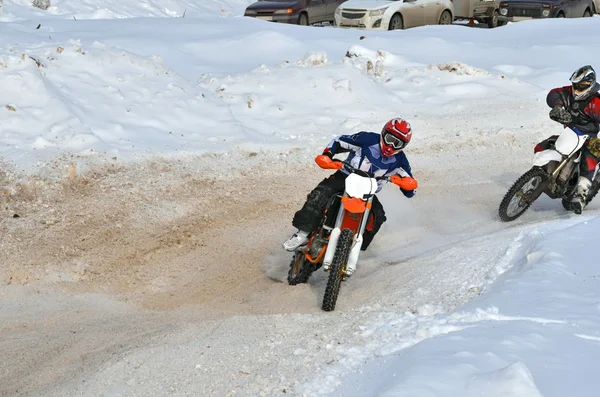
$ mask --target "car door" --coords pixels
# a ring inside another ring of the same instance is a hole
[[[326,12],[326,4],[325,0],[308,0],[307,3],[309,18],[310,23],[322,22],[324,20]]]
[[[582,3],[581,0],[567,0],[565,4],[565,16],[568,18],[572,18],[579,17],[583,15],[583,11],[582,9],[580,14],[579,12],[580,4]]]
[[[403,16],[404,28],[408,28],[420,26],[424,26],[424,21],[425,0],[404,0],[401,8],[401,12]]]
[[[339,5],[343,3],[346,0],[326,0],[326,14],[324,18],[327,21],[333,21],[334,17],[335,11]]]
[[[439,0],[422,0],[424,5],[424,10],[423,14],[424,24],[427,25],[438,24],[441,13],[444,8],[444,4]]]

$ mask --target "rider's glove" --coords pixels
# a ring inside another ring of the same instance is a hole
[[[323,151],[322,155],[328,156],[331,159],[333,159],[333,155],[334,156],[332,152],[331,151],[326,149],[326,150]]]
[[[551,119],[565,125],[571,124],[573,120],[572,121],[572,116],[563,106],[559,105],[553,107],[549,114],[550,119]]]

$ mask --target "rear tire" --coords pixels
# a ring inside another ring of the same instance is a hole
[[[542,193],[545,187],[544,185],[550,178],[543,168],[533,167],[516,181],[506,194],[503,199],[499,207],[498,213],[501,220],[507,222],[514,220],[521,216]]]
[[[499,26],[500,26],[499,21],[499,14],[497,10],[493,11],[493,12],[492,16],[488,18],[487,22],[488,28],[495,28]]]
[[[583,15],[584,18],[588,17],[592,17],[592,14],[589,9],[586,9]]]
[[[570,212],[573,211],[573,210],[570,197],[563,197],[561,201],[562,205],[565,210]]]
[[[294,285],[307,283],[311,275],[314,270],[314,266],[311,262],[306,259],[304,252],[300,251],[296,251],[292,260],[290,264],[290,268],[288,274],[288,285]]]
[[[332,264],[329,270],[329,277],[324,296],[322,306],[322,310],[327,311],[334,311],[341,284],[342,278],[345,272],[348,258],[352,245],[354,232],[350,229],[344,229],[339,236],[337,245]]]
[[[439,24],[442,25],[447,25],[452,24],[452,15],[449,10],[444,10],[441,15],[439,20]]]

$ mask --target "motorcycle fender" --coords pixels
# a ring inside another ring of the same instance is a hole
[[[562,161],[562,155],[556,151],[552,149],[541,151],[534,154],[533,161],[533,166],[543,166],[547,164],[551,161],[558,161],[558,162]]]
[[[353,274],[356,269],[358,259],[363,240],[362,234],[356,238],[354,245],[351,250],[348,259],[346,269],[346,273],[350,275]]]
[[[331,231],[328,245],[324,257],[323,261],[323,265],[324,269],[328,269],[332,262],[334,257],[338,239],[341,233],[341,230],[338,226]]]
[[[556,141],[555,146],[558,152],[568,156],[580,149],[585,143],[589,136],[587,135],[579,135],[570,129],[565,129],[559,136]]]
[[[357,174],[353,173],[346,178],[345,183],[345,190],[347,194],[351,197],[362,198],[366,195],[373,194],[376,192],[378,187],[376,179],[361,176]]]

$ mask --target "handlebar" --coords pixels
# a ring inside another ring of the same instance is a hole
[[[315,161],[321,168],[328,169],[334,169],[339,170],[343,168],[350,172],[356,172],[370,178],[374,178],[378,181],[383,180],[389,181],[404,190],[415,190],[418,186],[417,181],[411,177],[402,177],[398,175],[384,176],[375,176],[371,173],[360,170],[352,166],[349,162],[337,160],[334,160],[330,157],[326,155],[317,155]]]

